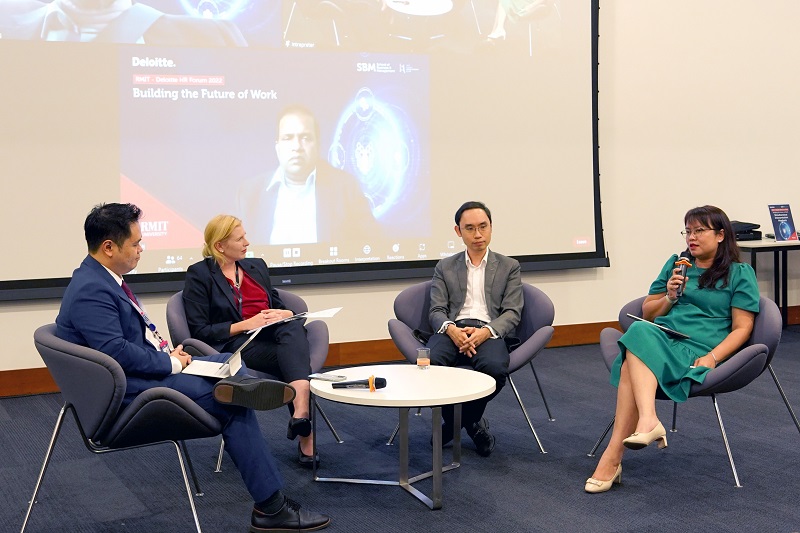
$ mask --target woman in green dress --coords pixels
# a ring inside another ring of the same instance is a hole
[[[750,338],[755,316],[759,310],[759,294],[754,271],[750,265],[740,262],[738,246],[729,220],[724,211],[712,206],[693,208],[685,216],[685,235],[691,262],[684,279],[676,265],[677,256],[671,256],[652,285],[643,304],[644,318],[688,335],[690,339],[674,339],[652,324],[636,321],[619,340],[620,353],[611,368],[611,383],[618,387],[615,424],[610,441],[594,472],[585,485],[586,492],[594,493],[606,491],[621,480],[622,458],[625,448],[641,449],[656,441],[660,449],[667,446],[666,431],[656,414],[655,401],[656,391],[660,388],[669,398],[677,402],[686,401],[692,382],[702,383],[707,373],[734,353]],[[683,293],[679,299],[677,289],[685,282]]]

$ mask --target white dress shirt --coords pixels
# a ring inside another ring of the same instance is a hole
[[[488,248],[477,266],[473,265],[466,250],[464,253],[467,270],[467,284],[464,304],[456,317],[456,321],[464,319],[476,319],[487,323],[486,327],[490,330],[492,338],[497,338],[497,334],[488,324],[491,320],[485,296],[485,273],[488,257]],[[449,325],[455,323],[452,321],[446,321],[440,329],[439,333],[444,333]]]
[[[314,243],[318,241],[317,232],[315,183],[316,179],[316,168],[309,176],[304,185],[297,185],[287,180],[279,168],[267,188],[278,187],[277,197],[270,236],[269,243],[275,245]]]

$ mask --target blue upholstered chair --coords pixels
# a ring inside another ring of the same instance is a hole
[[[514,336],[520,340],[520,345],[510,352],[509,374],[508,380],[541,453],[546,453],[535,430],[513,379],[512,374],[528,364],[532,370],[547,412],[549,420],[554,421],[532,361],[542,351],[553,335],[554,307],[549,297],[539,289],[527,283],[523,283],[524,303],[520,322]],[[415,331],[430,331],[429,318],[431,280],[407,287],[397,296],[394,302],[395,319],[390,319],[388,325],[390,335],[396,346],[409,362],[415,363],[417,350],[424,345],[415,335]]]
[[[327,325],[324,321],[318,320],[306,323],[307,336],[310,347],[310,363],[312,374],[321,371],[327,358],[329,343],[329,334]],[[171,340],[176,345],[191,337],[186,317],[182,296],[182,290],[169,298],[166,309],[167,324]],[[288,308],[296,314],[309,311],[307,305],[301,297],[281,289],[277,289],[280,298]],[[343,442],[325,413],[315,398],[315,407],[329,428],[338,444]],[[217,351],[201,341],[193,340],[193,349],[197,350],[199,355],[209,355]],[[247,369],[254,376],[281,381],[281,377],[251,369]],[[217,464],[215,471],[220,473],[224,447],[224,440],[220,446]]]
[[[37,329],[34,334],[35,346],[60,390],[64,403],[59,415],[21,528],[24,533],[41,486],[66,414],[72,412],[85,445],[90,452],[99,454],[161,444],[171,444],[175,447],[197,532],[201,531],[184,463],[184,454],[194,478],[190,460],[181,441],[215,436],[221,433],[220,423],[189,398],[177,391],[166,387],[153,388],[141,393],[125,409],[121,407],[126,389],[126,377],[120,365],[111,357],[95,350],[65,341],[55,336],[56,324],[48,324]]]
[[[771,365],[771,361],[777,349],[782,334],[782,319],[780,310],[772,300],[760,297],[760,312],[756,315],[753,331],[749,340],[737,353],[731,356],[707,375],[703,383],[693,383],[688,398],[703,396],[710,397],[714,407],[736,486],[741,487],[722,419],[716,395],[738,390],[749,384],[765,370],[769,369],[788,410],[800,431],[796,417]],[[619,352],[618,339],[623,335],[620,330],[613,328],[606,328],[601,331],[600,348],[606,367],[610,369]],[[619,313],[619,324],[625,332],[634,320],[626,315],[642,316],[642,307],[645,297],[641,297],[626,304]],[[588,455],[593,456],[615,423],[613,418]],[[678,403],[673,403],[673,411],[672,432],[676,431]],[[669,400],[659,389],[656,399]]]

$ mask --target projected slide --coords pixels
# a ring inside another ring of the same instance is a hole
[[[170,250],[156,268],[170,268],[171,258],[198,252],[205,223],[218,212],[233,213],[242,218],[254,251],[264,250],[260,245],[295,245],[285,253],[282,247],[265,255],[281,267],[360,261],[383,261],[399,254],[391,249],[399,242],[390,238],[392,228],[403,227],[404,242],[425,240],[430,234],[429,132],[429,81],[427,59],[419,56],[387,56],[344,54],[316,54],[305,59],[302,73],[292,69],[297,55],[283,51],[262,51],[237,60],[229,50],[210,50],[200,56],[188,50],[129,47],[120,50],[120,152],[122,200],[139,204],[151,220],[143,234],[149,250]],[[312,195],[305,204],[292,195],[285,172],[303,158],[306,172],[295,177]],[[291,137],[302,135],[313,138],[307,147]],[[291,125],[307,116],[310,120],[304,130]],[[296,107],[297,111],[279,121],[279,115]],[[147,254],[152,262],[158,254]]]
[[[56,220],[64,233],[50,242],[52,261],[8,262],[0,268],[0,283],[66,278],[85,253],[81,225],[90,207],[101,202],[136,202],[143,210],[144,253],[136,274],[171,280],[200,258],[205,223],[220,212],[241,217],[251,243],[249,252],[271,264],[280,283],[373,279],[426,275],[438,259],[464,250],[454,230],[453,212],[466,200],[483,200],[493,211],[493,250],[520,258],[524,269],[596,266],[605,262],[597,180],[592,51],[595,41],[590,4],[557,0],[57,0],[0,0],[0,68],[5,73],[0,113],[7,127],[2,145],[4,220],[24,223],[32,235],[50,236]],[[0,234],[0,246],[17,247],[20,243]],[[41,252],[33,248],[17,252],[33,258]],[[31,190],[47,192],[36,196],[36,209],[31,204]]]

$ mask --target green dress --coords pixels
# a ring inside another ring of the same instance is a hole
[[[682,297],[675,303],[667,314],[657,318],[653,321],[688,335],[690,339],[674,339],[654,326],[645,322],[634,322],[618,341],[620,352],[612,365],[610,382],[615,386],[619,385],[621,364],[627,349],[644,362],[657,378],[660,389],[672,400],[679,402],[687,400],[692,382],[702,383],[710,369],[706,367],[689,368],[697,358],[705,355],[720,343],[731,331],[733,307],[756,313],[759,311],[759,294],[755,274],[751,266],[744,263],[734,263],[730,265],[728,285],[723,288],[721,279],[714,288],[699,289],[698,279],[706,270],[693,266],[687,269],[687,281]],[[664,265],[659,276],[650,286],[649,294],[665,293],[667,282],[672,275],[678,256],[674,254]]]

